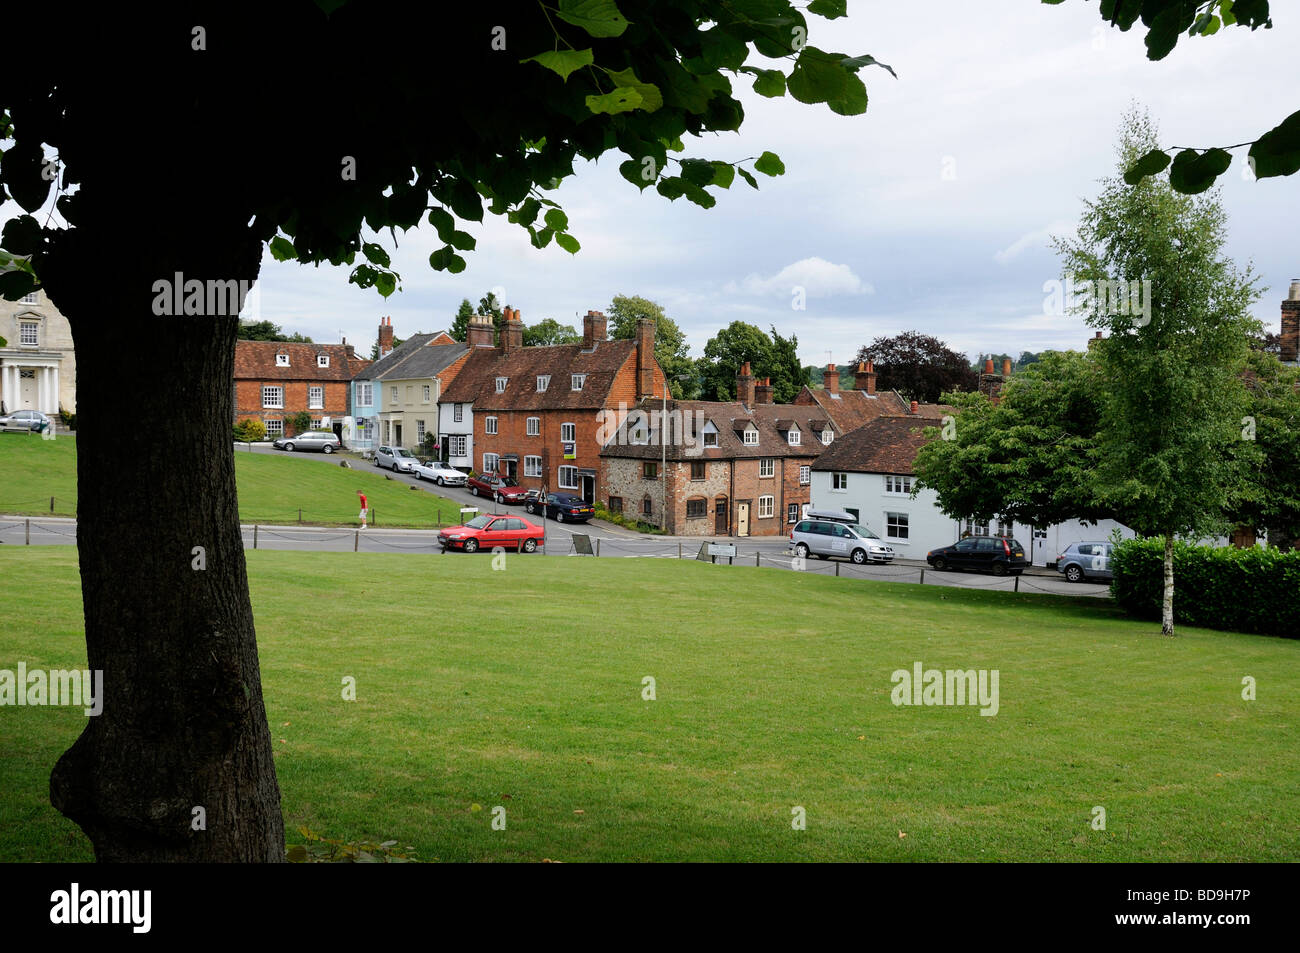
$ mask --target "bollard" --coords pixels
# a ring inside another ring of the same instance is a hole
[[[835,576],[838,577],[840,576],[840,563],[837,561],[835,564]]]
[[[298,523],[302,525],[302,511],[300,507],[298,510]]]
[[[924,584],[924,579],[925,569],[921,567],[920,573],[920,577],[919,584],[922,585]]]
[[[595,554],[598,559],[600,555],[600,539],[601,538],[597,537],[596,542],[596,549]]]
[[[255,523],[254,530],[254,536],[253,547],[255,551],[258,547],[258,527]]]
[[[761,551],[756,551],[755,558],[756,556],[756,564],[755,562],[756,567],[761,567]]]
[[[52,515],[55,510],[55,499],[52,495],[50,502],[50,511]]]
[[[30,545],[30,518],[25,521],[26,526],[25,531],[25,545]]]
[[[354,531],[354,553],[358,552],[359,542],[359,529]]]
[[[678,552],[677,558],[680,560],[682,557],[682,544],[680,540],[677,546]]]
[[[1019,587],[1020,577],[1018,573],[1014,578],[1014,591],[1018,593],[1019,591]]]

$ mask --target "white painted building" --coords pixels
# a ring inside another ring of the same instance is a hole
[[[438,403],[438,432],[447,445],[447,461],[450,466],[467,471],[474,469],[474,424],[472,403],[459,402],[453,403],[443,401]]]
[[[35,410],[57,418],[61,408],[70,413],[76,412],[76,367],[73,341],[69,322],[39,289],[16,302],[0,299],[0,334],[7,342],[0,350],[0,402],[7,413],[22,410]]]

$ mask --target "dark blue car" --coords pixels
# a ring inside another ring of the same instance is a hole
[[[545,515],[560,522],[586,522],[594,516],[594,507],[579,496],[566,493],[548,493],[545,499]],[[526,513],[541,514],[543,510],[543,502],[539,493],[530,493],[525,502]]]

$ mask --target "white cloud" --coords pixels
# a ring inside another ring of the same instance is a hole
[[[815,256],[792,263],[766,279],[756,273],[751,273],[740,282],[730,281],[723,287],[727,294],[768,295],[790,295],[798,288],[802,288],[808,297],[828,297],[838,295],[873,294],[875,289],[856,275],[848,265],[833,263]]]
[[[1057,221],[1043,228],[1025,233],[1011,244],[995,253],[994,258],[999,264],[1006,264],[1019,256],[1025,251],[1031,249],[1046,249],[1052,236],[1072,236],[1077,226],[1069,222]]]

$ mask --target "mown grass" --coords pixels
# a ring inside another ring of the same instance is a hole
[[[492,570],[492,557],[264,552],[247,553],[269,714],[287,823],[350,839],[399,840],[429,860],[742,860],[1289,861],[1300,856],[1300,767],[1294,748],[1300,712],[1300,642],[1185,628],[1173,640],[1095,600],[869,582],[760,569],[659,560],[582,561],[509,556],[503,572]],[[83,860],[90,856],[84,837],[48,805],[48,769],[85,723],[78,709],[0,708],[0,860]],[[62,549],[0,547],[0,667],[69,667],[85,660],[74,552]],[[891,674],[918,661],[928,667],[1000,670],[1000,711],[986,718],[974,707],[894,707]],[[1256,679],[1258,700],[1241,699],[1244,676]],[[1091,829],[1094,806],[1107,809],[1106,831]],[[793,807],[806,808],[807,830],[792,830]],[[358,699],[344,702],[340,686],[355,677]],[[507,830],[490,827],[496,806],[506,808]],[[644,677],[656,679],[656,701],[642,700]]]
[[[337,466],[335,456],[327,462],[301,454],[259,454],[236,451],[235,462],[241,521],[248,523],[307,523],[319,525],[356,525],[359,506],[356,490],[363,490],[373,511],[371,526],[428,528],[460,523],[459,503],[391,479],[369,464],[352,459],[353,470]],[[0,434],[0,512],[24,515],[76,516],[76,439],[63,435],[51,441],[12,434]]]

